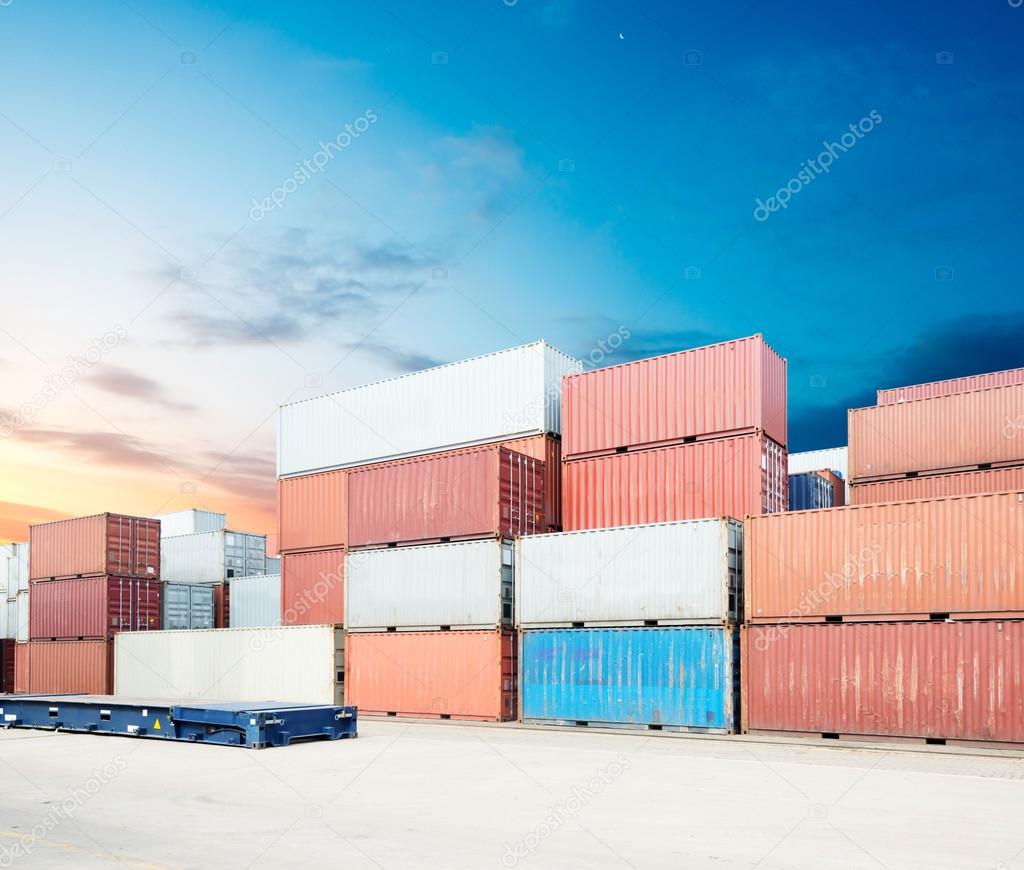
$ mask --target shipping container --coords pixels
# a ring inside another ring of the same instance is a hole
[[[162,581],[117,577],[101,576],[38,583],[33,586],[29,636],[31,641],[40,640],[105,638],[121,631],[144,631],[161,629]]]
[[[159,520],[161,524],[161,537],[168,537],[195,534],[204,532],[217,531],[227,528],[227,514],[196,509],[188,509],[175,512],[155,515],[150,518]]]
[[[216,585],[210,584],[197,584],[164,582],[162,593],[162,629],[167,630],[198,630],[214,628],[216,623],[215,596]]]
[[[542,341],[287,405],[278,409],[278,476],[285,477],[538,434],[559,433],[562,377],[580,370],[581,363]]]
[[[7,639],[15,639],[17,632],[17,600],[8,600],[4,595],[0,599],[0,640]]]
[[[1024,742],[1024,623],[1017,621],[979,621],[971,622],[921,622],[770,626],[751,626],[743,628],[743,729],[748,732],[795,732],[819,735],[918,738],[947,741]]]
[[[278,480],[278,525],[280,550],[286,552],[344,546],[347,540],[348,492],[346,471],[334,471]]]
[[[221,583],[212,585],[214,596],[214,628],[221,629],[230,627],[230,581],[225,581]]]
[[[29,582],[29,543],[12,543],[0,545],[0,600],[5,597],[9,599],[14,598],[19,591],[27,591]]]
[[[547,531],[562,531],[562,450],[560,438],[547,434],[500,442],[502,446],[510,450],[527,455],[544,463],[544,489],[545,507],[544,512],[549,524]]]
[[[30,554],[29,567],[31,580],[67,579],[82,576],[111,575],[147,579],[159,579],[161,564],[160,522],[148,518],[106,513],[93,516],[58,521],[30,526]]]
[[[788,498],[785,450],[773,441],[757,434],[597,458],[563,462],[564,485],[563,521],[566,531],[728,516],[738,517],[786,510]]]
[[[958,617],[1024,611],[1024,548],[1020,547],[1024,520],[1024,493],[997,494],[849,507],[747,518],[746,524],[745,613],[747,620],[758,622],[798,620]]]
[[[826,469],[833,471],[845,480],[849,481],[849,452],[846,446],[793,453],[788,453],[788,474],[795,474]]]
[[[856,484],[850,487],[850,504],[862,505],[907,500],[926,499],[1010,491],[1024,491],[1024,466],[968,472],[939,473],[899,479]]]
[[[281,561],[280,557],[270,557],[268,556],[265,561],[266,571],[268,575],[280,575],[280,569]],[[257,575],[249,575],[253,577]]]
[[[197,534],[171,537],[162,539],[161,567],[163,579],[169,582],[196,582],[217,583],[235,577],[266,573],[266,536],[232,530],[220,530]]]
[[[326,550],[282,555],[281,580],[282,587],[281,604],[281,624],[286,625],[329,624],[342,625],[344,618],[344,583],[345,549]]]
[[[823,469],[816,472],[832,485],[833,499],[832,507],[843,507],[848,503],[847,486],[846,481],[835,472],[830,469]]]
[[[349,525],[348,548],[505,536],[529,535],[547,531],[550,524],[544,514],[544,462],[500,447],[485,447],[459,453],[425,456],[348,471]]]
[[[348,635],[346,683],[346,702],[358,707],[360,715],[369,714],[495,721],[513,720],[516,714],[517,646],[514,632],[497,631],[357,633]]]
[[[19,645],[25,657],[24,669],[25,691],[32,694],[69,693],[108,695],[113,694],[113,642],[106,639],[83,640],[34,641]]]
[[[882,389],[877,390],[877,404],[881,405],[897,403],[917,399],[951,395],[976,390],[1024,383],[1024,367],[996,372],[955,378],[916,385]]]
[[[961,471],[980,470],[978,466],[1024,464],[1024,383],[957,394],[849,410],[850,478],[853,483],[938,470]]]
[[[233,579],[230,584],[230,624],[232,628],[252,628],[277,626],[281,624],[281,575],[259,575]]]
[[[30,590],[28,590],[17,593],[15,605],[16,607],[16,640],[20,643],[27,643],[29,640],[30,628]]]
[[[14,692],[20,694],[25,694],[29,692],[29,642],[16,642],[15,647],[15,681]]]
[[[0,693],[11,693],[15,692],[16,670],[16,641],[12,638],[0,639]]]
[[[721,623],[739,620],[742,595],[743,523],[727,518],[624,527],[538,536],[517,540],[516,577],[516,620],[519,627],[644,624]]]
[[[149,698],[194,698],[212,701],[269,700],[302,704],[343,704],[344,634],[330,625],[248,629],[216,629],[204,631],[165,631],[140,634],[119,634],[115,639],[115,690],[118,695]]]
[[[762,432],[784,447],[787,442],[787,411],[786,362],[758,335],[603,368],[567,377],[564,383],[563,408],[564,415],[563,454],[566,459],[607,454],[627,448],[661,446],[712,436],[720,437]]]
[[[683,627],[547,629],[521,631],[521,718],[527,722],[549,722],[561,724],[612,725],[731,733],[737,729],[738,671],[738,631],[732,626],[687,626]]]
[[[277,558],[280,552],[279,537],[278,531],[267,535],[267,544],[266,551],[268,559],[271,558]]]
[[[349,631],[411,630],[440,628],[467,629],[512,628],[513,618],[514,544],[511,540],[491,539],[479,541],[355,551],[348,551],[345,568],[345,624]]]
[[[789,511],[797,511],[830,508],[834,506],[835,498],[835,492],[833,484],[818,472],[813,471],[799,474],[789,474]]]

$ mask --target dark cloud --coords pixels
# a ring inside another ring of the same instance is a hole
[[[170,410],[185,412],[196,410],[194,405],[172,399],[163,386],[151,379],[131,371],[108,363],[95,373],[89,376],[89,382],[112,394],[135,398],[158,404]]]

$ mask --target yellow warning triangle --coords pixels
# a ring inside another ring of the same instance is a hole
[[[154,730],[157,731],[161,730],[161,726],[160,721],[161,720],[157,719],[154,725]]]

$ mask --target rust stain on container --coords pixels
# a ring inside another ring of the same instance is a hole
[[[892,404],[904,401],[950,395],[980,389],[1024,383],[1024,367],[996,372],[962,377],[915,385],[877,390],[877,405]]]
[[[360,714],[369,713],[495,721],[509,720],[516,716],[517,694],[516,641],[514,632],[466,631],[405,632],[348,634],[346,644],[346,703],[358,706]]]
[[[318,549],[345,545],[347,532],[347,472],[343,470],[278,480],[278,509],[279,531],[277,545],[282,552],[309,549]]]
[[[120,577],[101,576],[37,583],[32,586],[30,613],[30,640],[47,639],[106,638],[120,631],[158,630],[161,626],[161,603],[162,585],[160,581]]]
[[[563,463],[563,518],[566,531],[727,516],[738,517],[787,509],[788,485],[786,450],[770,439],[756,434],[586,459],[568,460]]]
[[[760,335],[749,337],[567,376],[563,384],[563,453],[566,458],[612,452],[625,446],[666,445],[692,437],[715,435],[725,436],[761,431],[783,446],[787,444],[787,417],[786,360],[777,354]]]
[[[980,464],[1024,464],[1024,383],[951,395],[849,410],[849,440],[850,480],[854,482],[901,476],[911,472],[976,470]]]
[[[845,507],[747,518],[745,538],[745,617],[752,621],[794,620],[830,616],[925,616],[935,613],[976,614],[1024,611],[1024,547],[1020,546],[1024,522],[1024,493],[999,494]]]
[[[862,483],[850,487],[850,504],[861,505],[900,501],[1013,491],[1024,491],[1024,466],[968,472],[941,473],[901,479]]]
[[[1024,621],[977,621],[820,625],[748,626],[742,630],[742,717],[745,731],[778,731],[1024,743]]]
[[[27,691],[34,694],[45,693],[76,693],[108,695],[113,693],[113,642],[109,640],[77,640],[73,641],[34,641],[23,645],[26,661],[25,667]]]
[[[282,587],[281,597],[282,607],[281,625],[310,625],[321,624],[342,625],[344,617],[344,574],[345,548],[336,548],[320,551],[281,554]]]
[[[29,572],[32,581],[69,578],[80,576],[111,575],[151,579],[160,579],[160,521],[154,519],[107,513],[93,516],[63,520],[30,526]]]

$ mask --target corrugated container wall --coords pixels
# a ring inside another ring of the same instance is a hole
[[[12,639],[0,639],[0,693],[15,693],[16,669],[16,642]]]
[[[110,640],[69,640],[65,641],[36,641],[21,645],[17,653],[25,655],[24,672],[25,686],[24,691],[34,694],[49,693],[75,693],[109,695],[113,693],[113,646]]]
[[[742,596],[743,523],[725,518],[536,536],[517,541],[516,580],[516,617],[519,627],[584,624],[591,625],[657,622],[722,623],[739,619]]]
[[[266,536],[230,530],[221,530],[212,532],[164,538],[162,542],[162,577],[169,582],[193,582],[216,583],[235,577],[266,573]]]
[[[111,637],[115,632],[157,630],[161,629],[161,606],[162,582],[154,580],[102,576],[33,584],[30,616],[30,640],[93,638]]]
[[[931,614],[980,615],[1024,611],[1024,550],[1020,545],[1024,519],[1024,493],[999,494],[861,506],[748,518],[746,525],[746,619],[761,622],[841,616],[916,616],[926,618]]]
[[[513,620],[514,547],[511,540],[486,540],[422,546],[349,551],[345,568],[345,624],[350,632],[393,629],[470,628],[511,628]]]
[[[482,631],[358,633],[348,635],[346,682],[346,702],[359,708],[360,715],[368,713],[495,721],[509,720],[516,717],[517,646],[514,632]]]
[[[347,471],[334,471],[280,480],[278,484],[278,521],[280,550],[286,552],[344,546],[347,540],[348,502]]]
[[[343,633],[330,626],[302,626],[250,629],[217,629],[206,631],[166,631],[141,634],[119,634],[115,640],[115,690],[118,695],[157,698],[198,698],[211,701],[264,700],[314,704],[342,704],[340,674],[343,668]]]
[[[891,404],[904,401],[950,395],[975,390],[1024,383],[1024,367],[996,372],[962,377],[915,385],[877,390],[877,405]]]
[[[738,517],[786,510],[788,496],[785,449],[760,435],[749,435],[563,463],[564,487],[563,521],[566,531],[728,516]]]
[[[29,582],[29,543],[12,543],[0,545],[0,598],[13,598],[18,592],[27,590]]]
[[[188,509],[180,511],[152,516],[151,519],[159,520],[161,524],[161,537],[167,537],[221,530],[227,528],[227,514],[196,509]]]
[[[829,508],[834,506],[835,494],[833,485],[818,472],[808,472],[789,475],[789,511],[796,511]]]
[[[917,622],[870,624],[792,625],[781,631],[776,626],[751,626],[743,629],[743,722],[745,731],[778,731],[1024,743],[1024,622],[981,621],[977,622]]]
[[[672,727],[702,731],[731,732],[736,729],[738,670],[737,629],[730,627],[684,627],[527,630],[521,633],[521,716],[524,721],[543,721],[567,724],[621,724]]]
[[[342,625],[344,618],[344,585],[345,549],[326,550],[282,555],[282,565],[281,624],[288,625],[329,624]]]
[[[536,534],[548,530],[549,523],[544,513],[544,462],[500,447],[486,447],[459,453],[421,457],[348,471],[349,511],[349,548],[390,544]]]
[[[193,584],[164,582],[162,593],[162,628],[166,630],[191,630],[210,629],[215,627],[215,587],[210,584]]]
[[[849,410],[850,467],[851,481],[856,482],[909,473],[942,470],[975,470],[978,465],[987,463],[1024,464],[1024,383],[952,395]]]
[[[1024,466],[1015,466],[1009,468],[993,469],[978,471],[925,475],[917,477],[857,484],[850,487],[851,504],[862,505],[907,500],[926,499],[1010,491],[1024,491]]]
[[[448,448],[499,441],[528,435],[560,432],[561,386],[562,376],[580,371],[581,363],[542,341],[280,407],[278,418],[278,476],[291,476],[434,452]]]
[[[231,581],[230,610],[230,624],[232,628],[250,628],[276,626],[281,624],[281,578],[279,574],[236,578]]]
[[[150,579],[160,579],[160,521],[144,518],[109,513],[30,526],[30,579],[37,580],[72,578],[78,576],[110,575]]]
[[[816,472],[832,485],[833,507],[842,507],[848,504],[848,488],[846,480],[841,477],[830,469],[823,469]]]
[[[563,453],[566,458],[613,453],[617,448],[676,444],[687,438],[712,435],[723,436],[763,432],[784,447],[787,442],[787,413],[786,362],[758,335],[586,372],[566,378],[564,386],[564,414]]]
[[[29,641],[30,629],[30,599],[31,591],[27,590],[17,593],[16,600],[15,622],[16,626],[16,640],[20,643],[26,643]]]
[[[20,694],[24,694],[29,692],[29,648],[30,644],[26,642],[17,642],[15,646],[15,685],[14,692]]]
[[[788,474],[795,474],[825,469],[829,469],[836,472],[845,480],[849,481],[849,452],[846,446],[793,453],[788,453]]]

